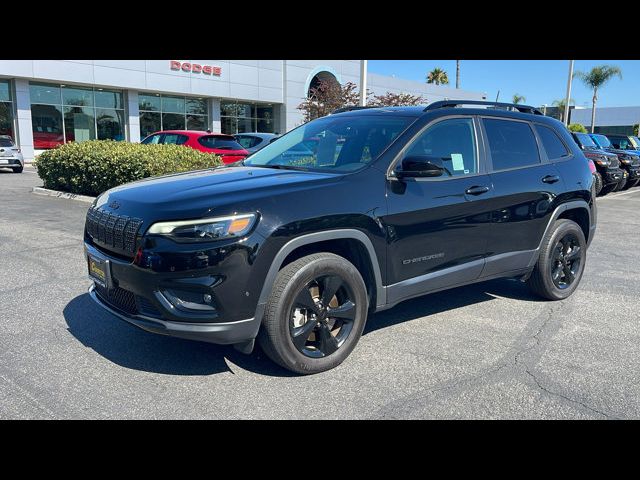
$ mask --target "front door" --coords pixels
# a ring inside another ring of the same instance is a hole
[[[446,171],[441,177],[391,179],[387,181],[388,199],[388,214],[384,219],[388,237],[387,273],[390,285],[387,294],[388,303],[393,303],[412,296],[474,280],[482,270],[487,247],[487,237],[491,224],[491,199],[493,195],[490,178],[485,171],[479,146],[475,120],[471,117],[445,117],[426,127],[404,150],[393,169],[401,169],[402,158],[415,155],[436,157],[441,159]]]

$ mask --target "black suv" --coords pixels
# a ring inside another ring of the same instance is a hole
[[[591,136],[585,133],[571,133],[577,145],[582,149],[585,156],[593,161],[596,168],[594,175],[596,186],[596,192],[603,195],[621,189],[624,185],[628,176],[627,172],[620,168],[620,162],[616,154],[602,149],[595,143]]]
[[[143,180],[111,189],[98,197],[87,213],[84,243],[92,285],[89,293],[98,304],[125,320],[150,332],[229,345],[250,353],[257,338],[267,355],[282,366],[299,373],[314,373],[337,366],[351,353],[361,335],[368,315],[419,295],[499,277],[510,277],[525,280],[538,295],[551,300],[565,299],[576,290],[584,270],[587,250],[595,232],[596,212],[593,180],[587,159],[561,123],[527,106],[467,101],[442,101],[425,107],[351,108],[301,125],[241,162],[216,168]],[[289,151],[309,151],[306,155],[288,155]]]

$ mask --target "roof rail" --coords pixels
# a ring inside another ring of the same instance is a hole
[[[470,100],[442,100],[444,101],[439,101],[429,104],[424,110],[425,112],[441,108],[446,108],[455,107],[461,105],[482,105],[506,108],[514,109],[520,112],[538,115],[544,115],[537,108],[530,106],[518,104],[486,101]]]
[[[357,110],[364,109],[373,108],[377,108],[374,106],[346,106],[348,107],[344,107],[334,110],[336,111],[331,112],[331,114],[335,114],[340,113]]]

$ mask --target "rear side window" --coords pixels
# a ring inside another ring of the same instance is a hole
[[[261,140],[259,137],[251,136],[236,136],[236,138],[238,142],[243,148],[248,149],[246,148],[251,148],[259,144]]]
[[[547,155],[550,160],[563,158],[564,157],[568,157],[570,153],[565,145],[561,140],[557,134],[552,128],[540,125],[536,125],[537,131]]]
[[[156,135],[151,135],[141,141],[142,144],[156,144],[160,143],[161,138],[162,134],[154,134]]]
[[[485,118],[483,121],[489,146],[494,171],[531,166],[541,163],[536,140],[530,125],[525,122]]]
[[[185,143],[188,139],[188,137],[184,135],[178,134],[174,134],[168,133],[167,135],[166,133],[162,143],[165,144],[174,144],[181,145]]]
[[[207,148],[215,149],[228,150],[238,150],[243,148],[238,142],[232,139],[226,137],[208,136],[203,136],[198,139],[198,141],[201,145]]]

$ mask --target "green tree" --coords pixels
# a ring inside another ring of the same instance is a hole
[[[562,99],[553,101],[552,104],[553,107],[557,108],[557,114],[555,115],[550,115],[558,119],[558,120],[563,121],[564,114],[566,102],[566,99]],[[575,104],[575,103],[574,99],[570,98],[569,100],[569,104],[570,106]]]
[[[593,90],[591,124],[591,133],[594,133],[595,121],[595,110],[598,97],[597,95],[598,89],[602,87],[611,79],[616,76],[622,79],[622,73],[620,67],[609,65],[594,66],[589,72],[576,71],[574,76],[582,80],[585,85]]]
[[[427,75],[426,83],[438,85],[444,85],[449,84],[449,80],[446,71],[436,67]]]
[[[639,136],[640,134],[640,124],[635,124],[633,127],[634,136]]]
[[[526,101],[526,97],[518,94],[517,93],[513,95],[512,99],[512,103],[517,104],[521,103]]]
[[[573,132],[582,133],[588,133],[587,129],[581,124],[577,123],[573,123],[575,124],[570,124],[568,125],[568,129]]]

